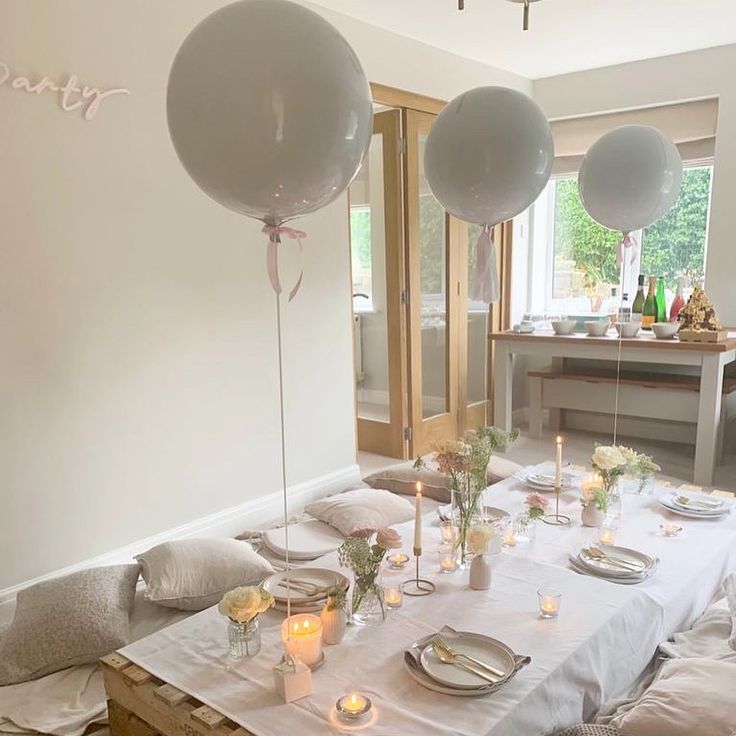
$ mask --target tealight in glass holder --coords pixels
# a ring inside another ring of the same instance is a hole
[[[397,552],[388,556],[387,560],[389,568],[393,570],[403,570],[406,566],[409,561],[409,556],[401,552]]]
[[[447,574],[453,573],[458,569],[457,558],[457,553],[454,544],[446,543],[445,544],[441,544],[438,550],[439,568],[440,573]]]
[[[454,525],[452,521],[448,520],[446,521],[442,521],[440,525],[441,536],[441,540],[443,544],[454,544],[456,537],[456,530]]]
[[[386,588],[384,599],[387,609],[394,610],[402,607],[403,601],[403,595],[400,586]]]
[[[618,524],[616,520],[607,516],[603,523],[599,528],[598,541],[601,545],[614,545],[616,540],[616,536],[618,529]]]
[[[539,608],[539,616],[544,619],[552,619],[558,616],[560,609],[562,593],[552,588],[542,588],[538,590]]]

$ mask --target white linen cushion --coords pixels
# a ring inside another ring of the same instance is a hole
[[[414,515],[414,506],[408,500],[386,490],[369,488],[361,488],[322,499],[306,506],[304,510],[307,514],[336,528],[345,536],[349,536],[358,530],[369,529],[375,530],[411,520]]]
[[[294,560],[314,560],[336,550],[344,542],[344,537],[336,528],[316,519],[312,519],[289,526],[289,559]],[[270,551],[283,559],[286,555],[286,537],[284,527],[263,531],[262,536],[263,543]]]
[[[693,736],[699,734],[710,736],[732,736],[736,730],[736,664],[702,658],[689,658],[665,662],[658,678],[645,692],[636,704],[627,712],[613,718],[609,725],[619,728],[625,736]]]
[[[0,634],[0,685],[9,685],[34,679],[71,666],[95,662],[101,657],[128,643],[130,634],[129,617],[139,573],[138,564],[86,569],[63,577],[41,582],[19,592],[13,622]]]
[[[253,550],[249,543],[237,539],[219,538],[215,539],[186,539],[162,543],[136,557],[141,566],[141,573],[147,585],[146,598],[162,606],[191,611],[199,611],[216,604],[226,592],[238,586],[257,584],[274,571],[271,564]]]

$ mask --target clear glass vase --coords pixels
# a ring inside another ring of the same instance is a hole
[[[228,635],[229,653],[232,658],[237,659],[241,659],[254,656],[259,653],[261,646],[261,634],[259,620],[256,618],[248,622],[242,623],[230,620],[228,624]]]
[[[467,547],[467,536],[470,529],[481,522],[480,504],[483,492],[477,493],[470,491],[452,489],[452,500],[453,518],[457,532],[454,543],[458,559],[458,564],[461,569],[467,569],[473,557]]]
[[[386,612],[382,587],[376,583],[362,585],[356,580],[353,590],[351,605],[351,623],[360,626],[378,624],[385,620]]]

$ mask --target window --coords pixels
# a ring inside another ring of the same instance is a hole
[[[535,263],[545,262],[544,285],[537,281],[536,290],[543,285],[544,299],[531,298],[530,310],[575,313],[597,312],[617,307],[622,293],[628,293],[632,301],[639,273],[664,276],[669,300],[673,297],[679,277],[685,277],[687,287],[701,283],[704,277],[707,229],[713,165],[698,165],[685,168],[680,196],[671,211],[655,225],[634,234],[639,246],[620,270],[616,261],[617,245],[621,234],[602,227],[592,220],[585,211],[580,199],[576,177],[560,177],[551,180],[535,206],[534,225],[534,247]]]
[[[365,307],[372,304],[372,267],[371,212],[370,206],[350,206],[350,236],[353,295],[362,295],[356,298],[356,308]]]

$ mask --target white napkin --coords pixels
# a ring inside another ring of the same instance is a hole
[[[732,619],[732,631],[729,640],[729,646],[736,652],[736,574],[732,574],[724,581],[724,587]]]

